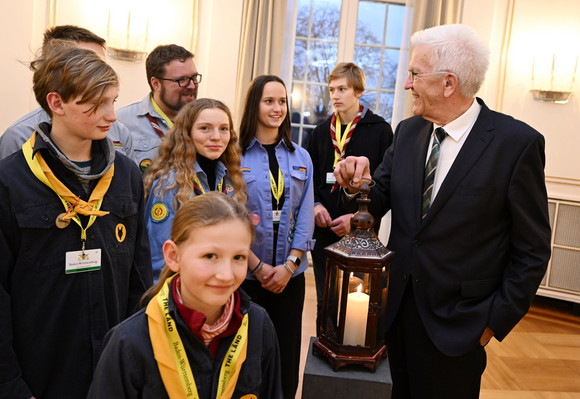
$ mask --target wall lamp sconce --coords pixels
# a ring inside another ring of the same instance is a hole
[[[575,80],[578,62],[578,55],[573,62],[570,57],[558,56],[558,63],[556,63],[556,54],[552,54],[551,61],[549,57],[534,57],[532,68],[532,87],[531,91],[535,100],[543,102],[550,102],[560,104],[566,104],[574,90]]]
[[[145,15],[138,15],[132,14],[131,10],[119,11],[109,9],[107,25],[107,53],[110,58],[121,60],[135,62],[139,62],[143,60],[147,53],[147,48],[149,24],[149,17]]]

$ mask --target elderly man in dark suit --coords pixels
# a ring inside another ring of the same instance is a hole
[[[372,178],[377,182],[370,195],[372,205],[380,215],[392,209],[392,225],[388,248],[396,252],[391,271],[387,316],[387,343],[393,383],[393,398],[433,399],[478,398],[482,373],[486,364],[485,346],[492,337],[502,341],[527,311],[545,272],[550,255],[550,230],[544,174],[544,137],[528,125],[509,116],[492,111],[475,95],[482,83],[488,66],[489,51],[471,28],[460,25],[444,25],[414,33],[411,42],[413,49],[405,88],[412,92],[414,116],[401,122],[396,129],[394,141]],[[347,190],[346,197],[353,197],[349,184],[358,185],[361,178],[370,178],[368,159],[362,157],[349,157],[337,165],[335,174],[340,185]]]

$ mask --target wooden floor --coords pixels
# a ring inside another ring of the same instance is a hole
[[[487,345],[488,364],[482,379],[481,399],[580,399],[580,317],[572,315],[572,304],[538,297],[529,312],[502,343],[494,339]],[[303,318],[302,357],[301,370],[303,370],[310,337],[315,335],[316,298],[313,274],[310,268],[306,274],[306,298]],[[300,381],[297,398],[301,397],[302,386]]]

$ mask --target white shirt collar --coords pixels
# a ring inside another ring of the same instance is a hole
[[[444,126],[439,126],[434,124],[434,130],[438,127],[443,127],[448,135],[456,142],[460,141],[464,135],[470,131],[478,117],[481,109],[481,106],[474,97],[472,104],[467,111],[451,122]]]

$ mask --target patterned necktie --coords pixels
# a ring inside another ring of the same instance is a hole
[[[422,219],[425,218],[431,204],[435,174],[439,157],[440,147],[441,142],[446,138],[446,131],[440,127],[435,130],[431,151],[425,170],[425,175],[423,188],[422,207]]]

